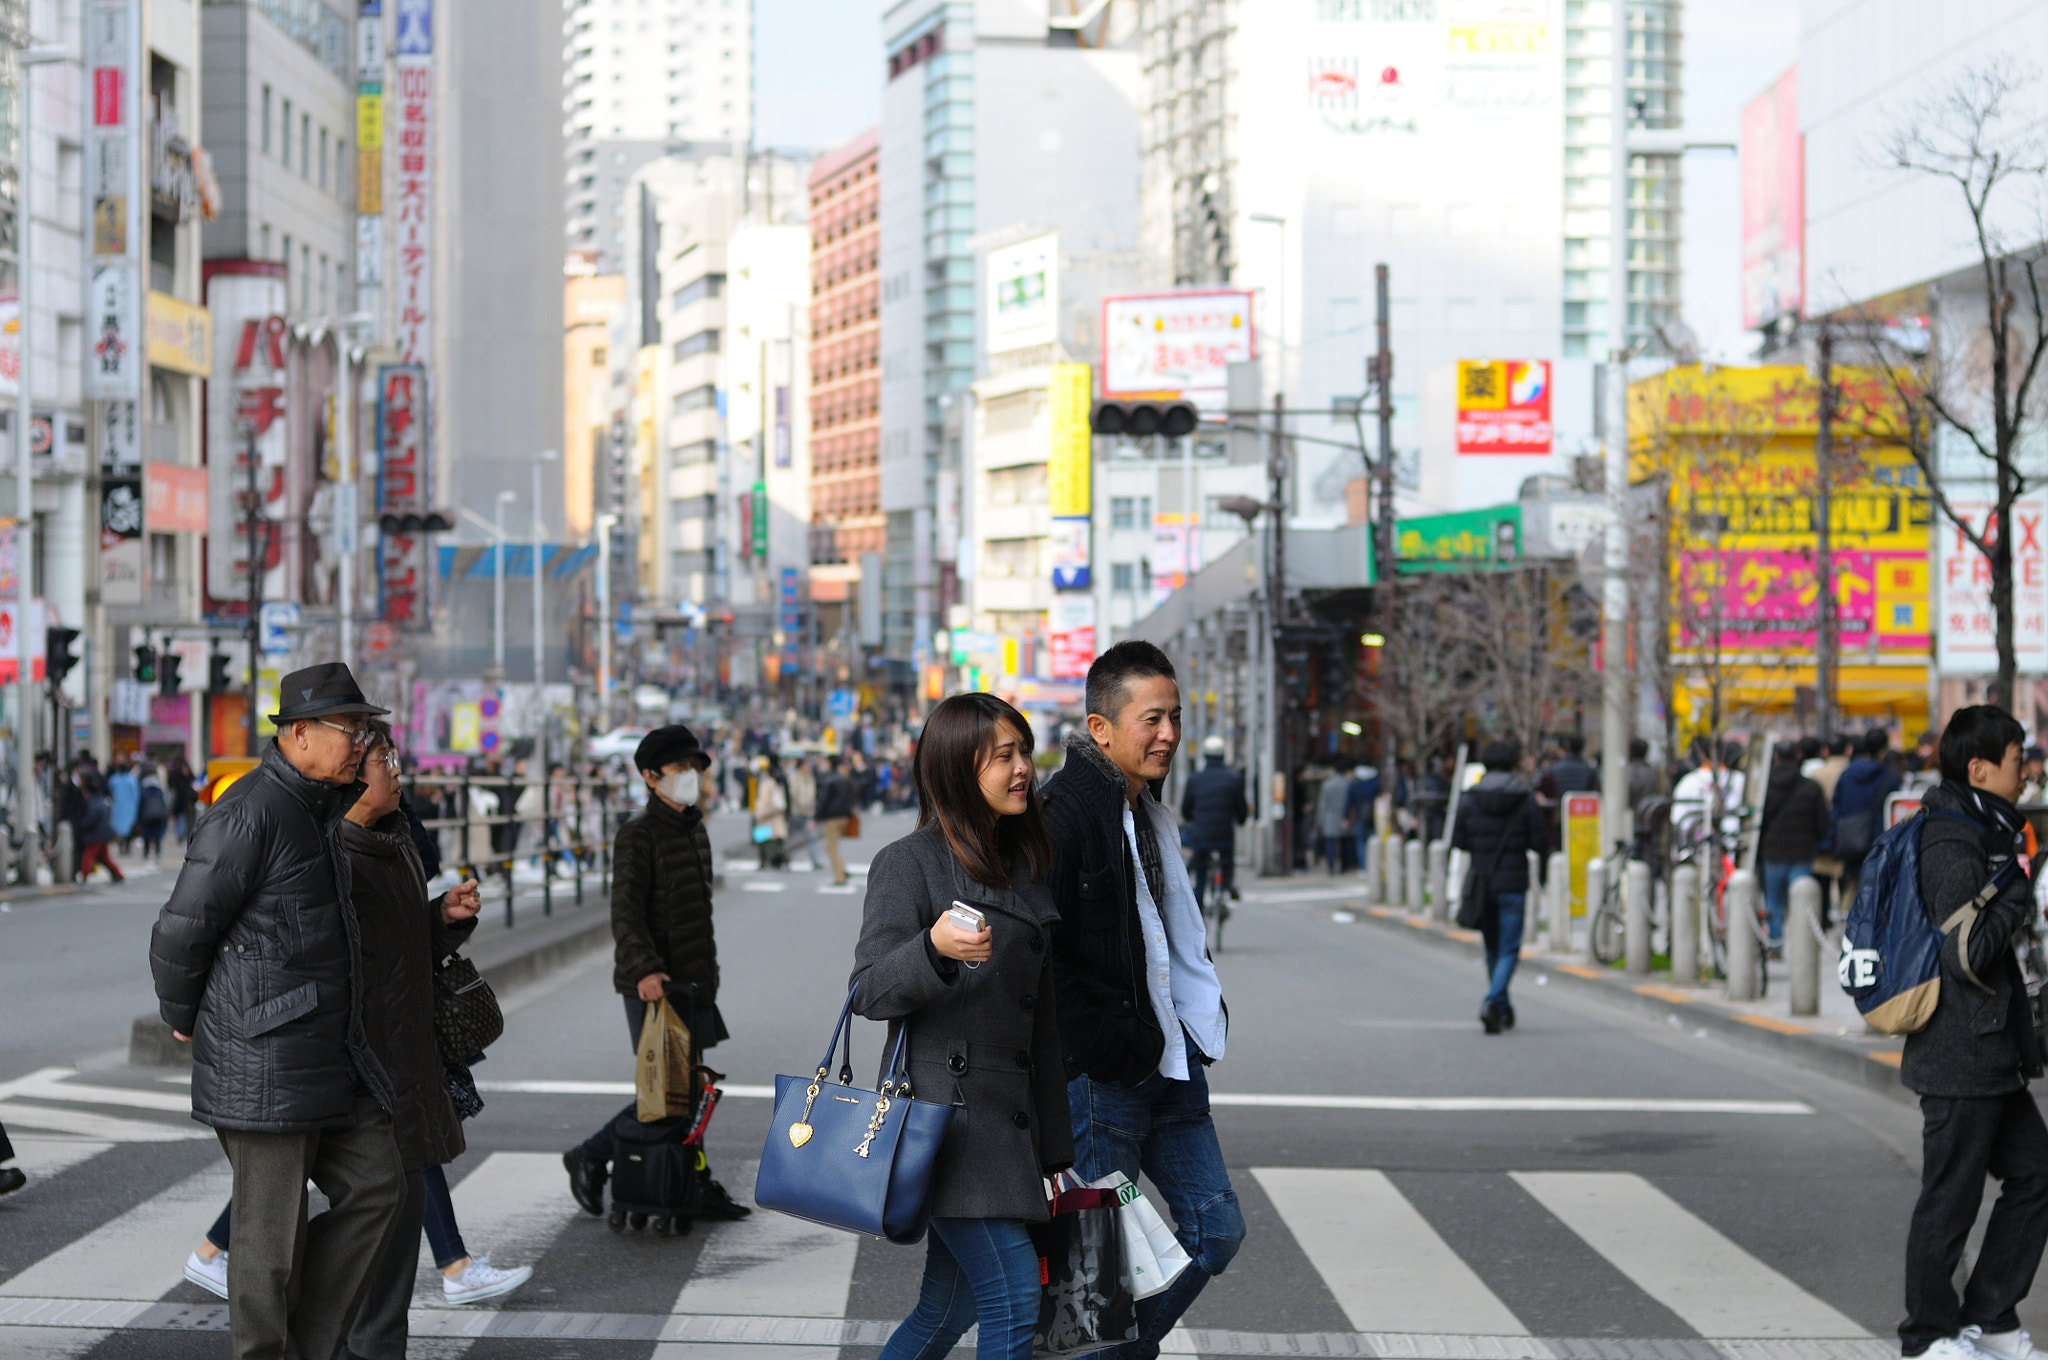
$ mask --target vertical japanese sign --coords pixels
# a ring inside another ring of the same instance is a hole
[[[1945,517],[1936,524],[1938,603],[1937,668],[1944,676],[1994,675],[1998,660],[1989,561],[1966,538],[1961,528]],[[2048,661],[2048,550],[2048,492],[2022,496],[2014,503],[2010,538],[2013,576],[2014,644],[2021,672],[2039,672]],[[1994,504],[1989,500],[1950,497],[1949,505],[1975,532],[1995,540]]]
[[[383,280],[383,232],[384,58],[382,0],[360,0],[356,33],[357,127],[356,276],[361,309],[381,319],[381,287]]]
[[[282,526],[290,517],[286,471],[288,447],[286,352],[290,330],[282,314],[286,304],[284,277],[275,266],[250,266],[262,272],[218,272],[208,284],[208,301],[215,320],[212,380],[207,384],[209,461],[208,470],[207,595],[218,601],[243,601],[248,598],[252,528],[263,575],[262,595],[271,599],[287,598],[288,579],[282,548]]]
[[[1094,596],[1080,594],[1055,596],[1048,610],[1048,630],[1050,641],[1050,676],[1054,679],[1083,679],[1096,656]]]
[[[1090,587],[1091,438],[1088,423],[1091,371],[1087,364],[1055,364],[1051,371],[1049,396],[1050,446],[1048,472],[1048,496],[1052,525],[1052,577],[1055,590],[1084,590]]]
[[[429,408],[425,367],[414,363],[380,367],[378,394],[378,514],[424,515],[430,503],[429,452],[427,442]],[[384,533],[378,540],[379,617],[408,630],[419,631],[429,626],[428,571],[429,542],[424,534]]]
[[[432,0],[397,0],[395,137],[396,171],[393,183],[394,202],[396,341],[401,360],[411,365],[431,362],[433,167]]]
[[[88,400],[133,401],[141,397],[144,354],[139,268],[146,224],[142,183],[142,94],[136,77],[141,64],[141,0],[92,0],[85,12],[85,55],[89,82],[85,156],[91,207],[91,237],[86,326],[89,339],[83,391]]]

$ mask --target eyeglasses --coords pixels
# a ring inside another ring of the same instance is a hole
[[[352,744],[357,747],[365,747],[374,739],[375,733],[367,726],[346,726],[315,717],[314,722],[348,736]]]

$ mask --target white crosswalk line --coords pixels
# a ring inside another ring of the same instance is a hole
[[[91,1159],[115,1145],[109,1142],[70,1138],[45,1138],[13,1135],[10,1139],[15,1151],[14,1164],[29,1176],[31,1186],[55,1176],[69,1168]]]
[[[0,1124],[48,1131],[113,1142],[156,1142],[214,1140],[216,1136],[212,1130],[189,1120],[159,1123],[28,1104],[18,1101],[0,1100]]]
[[[155,1300],[181,1281],[187,1256],[230,1195],[232,1176],[224,1159],[165,1190],[38,1261],[0,1284],[0,1296]]]
[[[1391,1333],[1447,1333],[1523,1336],[1529,1332],[1380,1171],[1371,1170],[1298,1168],[1253,1168],[1253,1174],[1355,1328],[1364,1331]]]
[[[1512,1177],[1547,1209],[1640,1288],[1707,1338],[1861,1338],[1868,1332],[1763,1263],[1635,1174],[1616,1172],[1516,1172]]]
[[[859,1239],[853,1234],[815,1225],[761,1207],[740,1222],[698,1225],[711,1232],[693,1272],[676,1299],[671,1313],[840,1318],[845,1317]],[[741,1348],[665,1341],[655,1348],[653,1360],[721,1360],[729,1354],[742,1354],[746,1360],[836,1360],[837,1347],[747,1345]],[[746,1186],[750,1200],[756,1168],[752,1163],[732,1166],[732,1182]]]
[[[78,1075],[74,1069],[46,1068],[0,1083],[0,1098],[25,1097],[85,1104],[108,1104],[168,1112],[189,1116],[191,1105],[189,1094],[154,1090],[113,1087],[71,1082],[65,1079]]]
[[[559,1153],[493,1152],[449,1190],[464,1245],[474,1254],[490,1254],[494,1267],[503,1268],[537,1264],[562,1231],[582,1212],[569,1192],[566,1174]],[[423,1239],[416,1289],[420,1306],[445,1305],[441,1276]],[[489,1306],[516,1306],[517,1293]]]

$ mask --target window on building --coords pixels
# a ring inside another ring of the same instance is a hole
[[[273,154],[272,106],[273,96],[271,86],[264,84],[261,91],[261,149],[263,154]]]
[[[319,133],[319,161],[318,180],[320,189],[324,192],[329,188],[329,131],[323,126]]]
[[[717,398],[717,387],[712,384],[705,384],[676,394],[673,400],[672,408],[674,414],[681,415],[688,412],[715,406]]]
[[[309,113],[302,113],[300,123],[300,167],[302,179],[311,179],[312,127]]]
[[[607,362],[607,346],[594,346],[591,352],[591,367],[601,369],[605,367]]]
[[[721,297],[726,278],[725,274],[706,274],[675,290],[672,296],[672,309],[680,310],[702,300]]]
[[[1113,593],[1131,593],[1135,590],[1134,579],[1134,563],[1112,563],[1111,568],[1111,588]]]
[[[289,169],[291,163],[292,135],[292,102],[286,98],[282,103],[282,122],[281,159],[284,166]]]
[[[1148,497],[1111,497],[1111,529],[1146,529],[1152,526],[1152,499]]]
[[[715,328],[708,328],[676,342],[673,348],[673,358],[679,361],[696,355],[720,352],[721,332]]]

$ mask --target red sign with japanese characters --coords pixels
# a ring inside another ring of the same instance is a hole
[[[1457,372],[1456,449],[1459,454],[1509,455],[1549,455],[1552,451],[1551,396],[1551,366],[1547,360],[1526,361],[1459,361]]]
[[[425,368],[416,364],[398,364],[379,369],[378,433],[379,463],[377,491],[379,515],[419,515],[427,512],[429,500],[428,451],[428,398]],[[427,587],[428,539],[422,532],[381,532],[378,541],[379,615],[385,621],[408,630],[424,629],[429,624]]]

